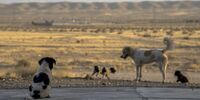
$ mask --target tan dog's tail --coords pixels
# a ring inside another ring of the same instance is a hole
[[[164,48],[162,52],[164,53],[169,50],[172,50],[174,47],[174,41],[169,37],[165,37],[163,41],[166,46],[165,50]]]

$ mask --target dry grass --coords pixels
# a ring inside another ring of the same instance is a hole
[[[123,60],[120,58],[121,50],[124,46],[131,46],[137,48],[145,48],[149,49],[156,48],[164,48],[162,40],[166,34],[168,30],[157,31],[149,29],[147,30],[142,30],[137,32],[137,30],[125,30],[121,31],[114,30],[111,32],[108,31],[104,32],[99,31],[96,33],[86,30],[83,32],[72,32],[74,33],[66,32],[7,32],[0,32],[0,48],[0,72],[1,70],[0,77],[22,77],[29,76],[33,75],[38,66],[37,61],[42,57],[47,56],[51,56],[55,58],[58,62],[54,71],[53,70],[53,75],[58,78],[67,77],[80,77],[85,75],[92,71],[92,65],[113,66],[117,67],[119,71],[134,71],[130,60]],[[176,69],[191,71],[199,71],[199,62],[194,64],[194,61],[199,59],[200,50],[200,36],[197,31],[194,30],[195,33],[189,35],[178,30],[179,31],[173,31],[169,34],[173,34],[176,46],[176,49],[172,51],[168,52],[170,65],[168,71],[172,72]],[[158,70],[152,65],[148,65],[151,67],[145,67],[144,71]],[[20,66],[19,62],[20,60],[24,60]],[[190,39],[183,39],[187,37]]]

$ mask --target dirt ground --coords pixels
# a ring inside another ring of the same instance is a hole
[[[101,80],[96,81],[94,80],[86,80],[82,79],[88,74],[91,75],[94,65],[98,65],[102,67],[115,67],[117,70],[116,74],[110,74],[111,79],[115,80],[113,84],[116,86],[117,82],[121,82],[120,84],[124,86],[125,82],[127,86],[134,84],[135,72],[135,65],[131,63],[131,59],[124,60],[120,58],[122,48],[125,46],[130,46],[134,48],[153,49],[164,48],[165,46],[163,43],[163,37],[167,35],[169,29],[161,29],[154,32],[152,29],[139,29],[127,29],[121,30],[117,29],[113,29],[112,32],[108,29],[104,29],[104,31],[96,31],[100,29],[88,29],[83,32],[79,29],[72,29],[75,31],[57,32],[52,31],[46,32],[37,32],[37,29],[33,32],[17,31],[1,31],[0,44],[1,49],[0,50],[0,74],[1,88],[20,87],[26,88],[30,82],[38,66],[38,60],[45,56],[49,56],[53,57],[57,60],[57,64],[53,70],[53,75],[55,80],[53,81],[54,87],[64,86],[71,85],[75,84],[75,86],[83,81],[86,85],[82,85],[87,87],[87,84],[98,84],[94,86],[101,86]],[[173,75],[175,70],[181,70],[189,79],[191,85],[200,83],[200,79],[199,74],[200,69],[199,65],[200,43],[200,37],[198,29],[193,29],[193,31],[175,30],[170,29],[172,38],[173,38],[176,45],[175,49],[167,52],[169,59],[169,65],[167,69],[167,75],[166,82],[171,84],[175,84],[176,79]],[[161,75],[157,66],[153,63],[144,66],[143,71],[143,79],[145,86],[152,83],[159,83],[154,86],[160,86]],[[70,82],[70,80],[75,82]],[[55,84],[60,82],[60,84]]]
[[[161,73],[159,73],[150,75],[146,73],[145,73],[144,77],[141,82],[135,82],[134,80],[133,73],[126,73],[126,76],[122,76],[122,75],[118,74],[119,76],[110,76],[111,80],[109,80],[105,78],[104,79],[94,78],[93,79],[85,77],[86,78],[55,78],[54,76],[52,83],[52,87],[62,88],[67,87],[171,87],[178,88],[176,87],[185,88],[200,88],[200,84],[198,83],[200,77],[196,76],[196,79],[192,78],[195,80],[189,79],[190,83],[186,84],[176,83],[175,80],[176,82],[175,78],[168,78],[172,76],[167,76],[167,79],[165,83],[161,83],[161,79],[161,75],[157,75]],[[32,79],[30,76],[30,78],[22,79],[11,79],[13,78],[7,79],[0,79],[0,89],[4,89],[23,88],[23,89],[28,87],[31,83]],[[124,73],[121,74],[125,75],[124,74]],[[195,74],[198,75],[198,73]],[[160,76],[160,77],[156,77],[159,76]],[[118,77],[120,76],[120,78]],[[196,80],[197,82],[195,82]]]

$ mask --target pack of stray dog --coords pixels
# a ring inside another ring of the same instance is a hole
[[[166,54],[167,51],[171,49],[172,49],[173,41],[169,38],[164,38],[164,44],[166,44],[166,48],[162,49],[149,50],[145,50],[129,47],[125,47],[123,48],[121,58],[127,59],[125,58],[129,57],[132,58],[136,65],[136,81],[140,81],[142,76],[142,65],[147,64],[154,62],[158,63],[160,71],[161,72],[163,77],[162,82],[166,81],[165,80],[165,77],[166,71],[168,64],[168,58]],[[52,70],[55,63],[56,65],[56,61],[54,58],[50,57],[44,57],[38,61],[39,67],[33,78],[31,85],[29,87],[29,95],[24,99],[29,100],[36,99],[49,98],[50,96],[51,85],[52,75]],[[93,67],[93,71],[91,75],[92,78],[94,76],[99,77],[101,74],[102,78],[101,76],[102,79],[106,77],[109,81],[110,79],[109,75],[111,74],[115,74],[117,72],[116,68],[112,67],[103,67],[96,65],[94,66]],[[187,83],[189,82],[188,78],[184,75],[180,72],[182,71],[177,70],[174,74],[177,78],[176,82]]]

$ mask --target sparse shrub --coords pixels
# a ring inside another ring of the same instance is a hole
[[[57,30],[60,32],[64,32],[64,30],[62,29]]]
[[[90,76],[92,75],[86,74],[85,77],[82,78],[88,80],[92,80],[94,79]]]
[[[166,35],[173,36],[173,31],[168,31],[167,30]]]
[[[184,31],[183,30],[182,34],[188,34],[190,32]]]
[[[199,65],[197,64],[192,64],[192,62],[189,66],[189,67],[186,68],[186,70],[191,71],[199,71]]]
[[[102,33],[106,33],[106,29],[102,29]]]
[[[6,78],[11,77],[11,72],[6,72],[5,77]]]
[[[80,30],[83,32],[87,32],[87,29],[83,28]]]
[[[149,34],[144,34],[143,37],[151,37],[151,35]]]
[[[53,39],[52,35],[51,37],[50,35],[49,39]]]
[[[15,74],[19,77],[24,78],[33,76],[33,75],[35,72],[36,68],[35,67],[31,67],[30,64],[31,63],[26,60],[22,59],[23,60],[19,60],[16,65],[14,71]]]
[[[73,28],[69,28],[71,29],[68,31],[73,32]]]
[[[112,28],[110,28],[110,33],[113,33],[115,30]]]
[[[84,78],[85,74],[86,73],[84,73],[73,71],[68,70],[64,69],[56,69],[54,70],[53,71],[53,76],[57,78]]]
[[[186,40],[187,40],[191,39],[187,36],[185,37],[182,38]]]
[[[154,33],[158,33],[158,31],[154,29],[153,32]]]
[[[120,31],[116,34],[124,34],[122,33],[124,32]]]
[[[173,33],[169,33],[166,35],[173,36]]]
[[[98,29],[97,29],[93,32],[98,33],[102,30]]]
[[[30,66],[30,62],[27,61],[23,59],[21,60],[19,60],[16,65],[16,67],[29,67]]]
[[[74,61],[69,62],[68,65],[76,65],[81,66],[79,65],[83,66],[86,65],[87,66],[93,64],[93,62],[91,61],[82,61],[75,59],[74,60]]]
[[[11,70],[9,71],[7,71],[4,76],[1,77],[4,79],[15,79],[19,78],[17,74],[12,72]]]
[[[36,68],[19,68],[15,69],[15,72],[18,77],[24,78],[31,77],[35,74]]]
[[[188,36],[192,36],[193,34],[194,33],[189,33]]]
[[[76,40],[76,43],[81,43],[81,40]]]
[[[85,56],[88,56],[88,53],[85,53]]]

